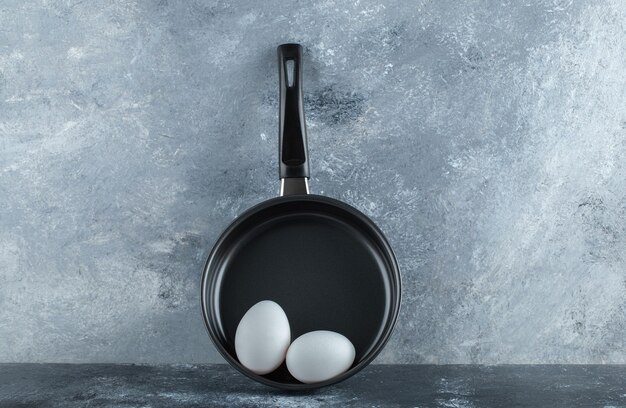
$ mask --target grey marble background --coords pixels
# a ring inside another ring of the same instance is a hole
[[[398,256],[404,280],[402,313],[392,340],[377,361],[393,363],[626,363],[626,3],[619,1],[388,1],[372,0],[300,2],[266,1],[42,1],[2,0],[0,12],[0,362],[220,362],[204,330],[199,307],[199,278],[205,257],[220,231],[242,210],[277,193],[277,76],[275,46],[292,40],[305,45],[305,88],[313,191],[347,201],[372,217],[387,234]]]

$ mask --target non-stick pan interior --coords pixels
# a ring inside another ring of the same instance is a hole
[[[238,323],[249,308],[261,300],[273,300],[283,307],[289,319],[293,340],[304,333],[315,330],[330,330],[343,334],[354,344],[356,351],[355,366],[377,352],[391,328],[397,312],[398,294],[397,267],[391,251],[379,230],[361,213],[337,201],[317,196],[304,196],[300,199],[286,198],[273,200],[253,209],[233,223],[218,242],[207,264],[204,299],[210,327],[225,353],[235,360],[234,339]],[[284,364],[277,371],[263,376],[268,380],[283,384],[300,384],[288,372]]]

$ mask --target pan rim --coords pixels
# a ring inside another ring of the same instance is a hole
[[[303,391],[316,389],[338,383],[356,374],[372,362],[379,354],[388,342],[392,334],[400,312],[401,302],[401,275],[395,254],[384,234],[374,222],[359,210],[343,202],[330,197],[312,194],[275,197],[257,204],[237,216],[220,235],[214,244],[204,265],[201,283],[201,301],[203,320],[210,338],[220,355],[232,366],[240,372],[253,380],[278,389],[294,391]],[[355,217],[367,227],[381,247],[381,251],[385,256],[387,263],[386,273],[389,279],[390,293],[389,312],[384,322],[384,326],[380,337],[369,352],[364,356],[360,362],[342,374],[325,381],[311,384],[297,383],[285,383],[269,379],[251,372],[240,364],[226,349],[220,340],[220,335],[214,323],[217,319],[216,314],[208,295],[214,293],[215,283],[215,274],[210,273],[211,266],[215,261],[219,250],[227,239],[238,227],[252,216],[270,207],[297,201],[316,202],[335,207]]]

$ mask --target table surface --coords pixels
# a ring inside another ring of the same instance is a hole
[[[373,365],[340,384],[307,393],[284,392],[255,383],[226,365],[119,365],[97,364],[82,365],[60,364],[0,364],[0,407],[208,407],[236,406],[241,407],[460,407],[512,407],[517,406],[540,407],[626,407],[626,366],[594,365],[516,365],[494,366],[452,365]]]

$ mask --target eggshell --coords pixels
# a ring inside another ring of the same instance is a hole
[[[349,369],[354,361],[355,357],[355,349],[352,343],[344,336],[336,332],[321,330],[307,333],[299,337],[292,343],[287,352],[286,363],[289,372],[299,381],[305,383],[314,383],[324,381],[333,378]]]
[[[264,300],[251,307],[245,314],[238,325],[235,336],[235,350],[240,363],[253,372],[261,375],[271,372],[281,365],[284,359],[291,340],[290,326],[285,312],[276,302]]]

